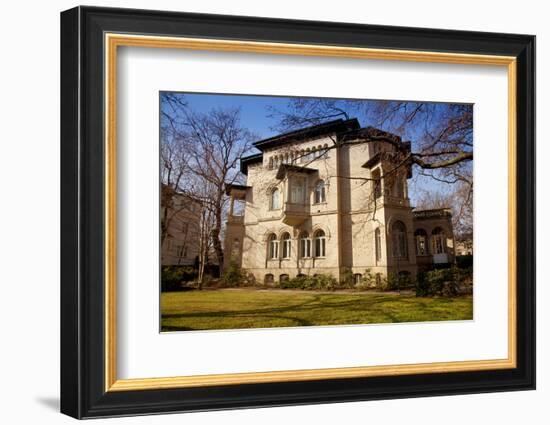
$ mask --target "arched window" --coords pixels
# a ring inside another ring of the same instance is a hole
[[[271,259],[277,259],[279,256],[279,242],[275,234],[271,234],[268,238],[268,258]]]
[[[280,283],[281,282],[284,282],[289,280],[289,275],[287,274],[281,274],[279,278]]]
[[[322,230],[317,230],[314,235],[315,247],[315,257],[325,257],[326,255],[326,243],[325,232]]]
[[[271,169],[269,170],[273,169],[273,157],[270,157],[268,163],[268,169]]]
[[[271,192],[271,196],[270,205],[272,210],[279,209],[281,208],[280,203],[280,192],[278,188],[274,188]]]
[[[285,232],[282,236],[281,238],[282,242],[282,258],[287,259],[291,257],[291,239],[290,234]]]
[[[300,158],[300,163],[302,163],[306,162],[306,152],[303,150],[301,150],[299,154]]]
[[[375,237],[374,235],[375,241],[375,257],[377,262],[381,260],[382,259],[381,244],[381,235],[380,228],[376,228],[375,231]]]
[[[416,249],[416,253],[419,257],[420,256],[428,255],[428,251],[427,240],[428,240],[426,231],[422,229],[417,229],[415,232]]]
[[[316,184],[314,198],[314,203],[318,204],[326,202],[325,184],[323,180],[321,180]]]
[[[435,254],[442,254],[446,252],[445,245],[445,234],[442,228],[440,227],[436,227],[432,232],[432,253]]]
[[[362,274],[358,273],[354,274],[354,284],[357,285],[361,284],[362,280]]]
[[[397,221],[392,225],[393,247],[393,256],[396,258],[408,258],[407,239],[406,228],[405,224],[401,221]]]
[[[300,257],[303,258],[307,258],[311,257],[311,239],[309,238],[309,234],[306,232],[302,232],[300,235]]]
[[[267,285],[272,285],[274,282],[274,275],[272,274],[266,274],[264,277],[264,283]]]
[[[324,158],[328,158],[328,144],[324,144],[323,149],[323,153],[322,157]]]
[[[290,179],[290,202],[296,204],[304,204],[305,202],[306,185],[306,181],[303,177],[299,177],[295,176]]]

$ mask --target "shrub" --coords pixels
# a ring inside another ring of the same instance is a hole
[[[238,265],[235,261],[231,261],[227,269],[225,270],[220,279],[219,284],[220,287],[233,287],[244,286],[247,282],[247,277],[242,271]]]
[[[279,283],[279,287],[283,289],[292,289],[315,290],[333,290],[338,288],[338,284],[336,279],[332,275],[322,274],[312,276],[298,276],[291,279],[286,280]]]
[[[472,267],[473,265],[473,255],[463,255],[461,256],[456,256],[456,264],[458,268],[463,269],[467,269]]]
[[[196,278],[196,271],[194,268],[187,266],[163,266],[161,269],[161,291],[174,291],[182,288],[181,283],[191,281]]]
[[[456,267],[449,268],[439,269],[421,273],[417,274],[416,290],[416,296],[430,296],[437,295],[451,297],[459,295],[461,287],[471,284],[471,268],[467,269],[460,269]]]
[[[347,267],[346,267],[342,270],[340,283],[342,287],[348,287],[350,288],[354,286],[354,275],[351,269]]]
[[[415,288],[416,290],[416,296],[419,297],[429,296],[431,291],[429,282],[426,276],[426,272],[418,272],[417,275],[417,279]]]
[[[354,285],[355,288],[359,290],[363,290],[375,288],[377,287],[377,283],[376,276],[375,274],[371,273],[371,269],[366,269],[362,277],[360,282]]]

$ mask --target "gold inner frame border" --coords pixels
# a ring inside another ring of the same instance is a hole
[[[516,307],[517,302],[516,287],[517,283],[516,266],[517,251],[516,206],[516,147],[517,143],[516,122],[516,58],[512,56],[503,56],[351,47],[212,39],[187,38],[106,33],[104,37],[105,55],[105,122],[104,136],[105,158],[105,272],[104,276],[105,302],[105,368],[104,373],[105,391],[126,391],[264,383],[404,375],[427,373],[442,373],[507,369],[515,368],[517,364],[516,342],[517,336]],[[481,360],[334,368],[204,375],[117,379],[116,270],[117,261],[116,250],[116,145],[117,51],[120,46],[273,54],[334,57],[379,60],[503,66],[507,68],[508,78],[508,354],[507,359]]]

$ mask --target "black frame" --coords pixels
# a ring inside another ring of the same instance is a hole
[[[535,36],[306,21],[90,7],[78,7],[61,13],[61,355],[61,412],[79,418],[288,405],[535,389],[535,40]],[[104,185],[103,117],[104,107],[104,32],[112,32],[360,47],[513,56],[517,59],[517,369],[423,374],[416,375],[337,379],[330,380],[115,392],[104,391]]]

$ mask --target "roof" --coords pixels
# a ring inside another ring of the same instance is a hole
[[[262,152],[267,149],[278,147],[285,144],[313,137],[337,132],[338,133],[360,129],[360,125],[357,118],[347,120],[339,119],[308,127],[285,133],[255,142],[253,145]]]
[[[280,180],[283,179],[288,171],[305,173],[309,174],[314,173],[319,171],[316,169],[309,168],[290,164],[281,164],[278,169],[276,176],[276,178]]]
[[[246,191],[246,190],[251,188],[251,186],[242,185],[236,184],[226,184],[225,187],[225,191],[226,195],[229,195],[232,190],[239,190]]]
[[[262,163],[263,161],[263,153],[258,153],[260,154],[255,154],[244,157],[241,158],[240,165],[240,170],[243,174],[247,175],[248,173],[248,166],[251,165],[258,163]]]
[[[412,214],[414,219],[426,219],[439,218],[450,217],[452,216],[452,212],[450,208],[441,208],[439,209],[414,210],[413,210]]]
[[[372,127],[361,128],[357,118],[347,120],[339,119],[285,133],[253,143],[253,146],[262,152],[241,158],[240,170],[244,175],[248,174],[248,167],[254,164],[263,162],[263,151],[287,144],[319,136],[330,134],[337,133],[340,140],[353,140],[362,137],[370,141],[387,141],[398,146],[399,150],[410,151],[411,143],[402,141],[400,136]],[[362,166],[368,168],[380,160],[380,156],[375,156]]]

